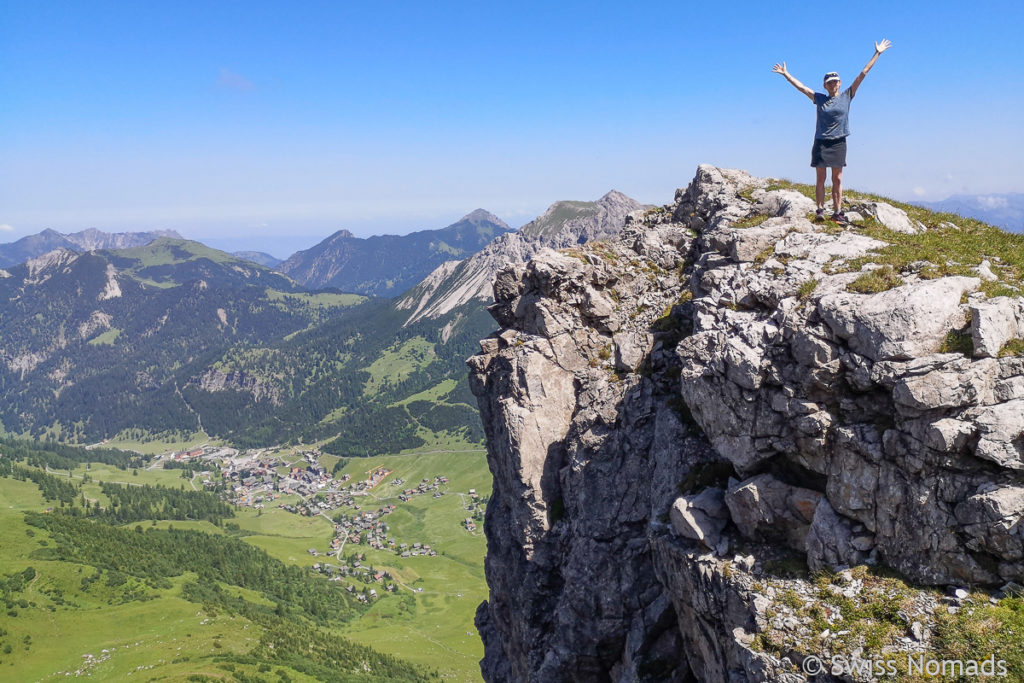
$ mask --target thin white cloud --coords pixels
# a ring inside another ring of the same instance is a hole
[[[927,195],[927,190],[922,187],[918,186],[913,188],[913,194],[917,197],[923,197]]]
[[[256,87],[254,83],[244,76],[222,67],[217,81],[217,85],[222,88],[244,92],[252,91]]]
[[[1008,202],[1007,198],[998,196],[978,196],[976,199],[977,203],[982,207],[986,209],[992,209],[1005,208],[1008,206]]]
[[[0,224],[0,232],[10,232],[14,230],[13,226],[12,226],[8,224]]]

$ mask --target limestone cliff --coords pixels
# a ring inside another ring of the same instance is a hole
[[[545,250],[498,273],[491,312],[502,328],[467,362],[483,420],[494,487],[486,518],[488,599],[478,610],[477,624],[486,645],[482,671],[488,681],[722,681],[801,680],[800,659],[850,649],[856,657],[871,648],[838,628],[844,618],[805,576],[783,570],[794,562],[835,575],[834,588],[856,602],[881,583],[845,567],[896,570],[907,587],[906,636],[882,648],[927,651],[938,598],[929,586],[992,588],[1024,578],[1024,358],[1006,353],[1024,333],[1024,306],[1019,296],[988,297],[984,283],[1010,271],[994,260],[964,265],[908,260],[895,269],[878,255],[891,238],[931,229],[886,203],[862,201],[851,207],[851,228],[812,222],[814,202],[785,184],[704,165],[671,205],[631,215],[619,237],[559,251]],[[780,607],[777,597],[797,595]]]

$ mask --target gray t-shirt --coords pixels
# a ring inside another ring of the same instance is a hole
[[[817,111],[815,139],[838,139],[849,135],[849,110],[853,95],[849,87],[833,97],[823,93],[814,93],[814,102]]]

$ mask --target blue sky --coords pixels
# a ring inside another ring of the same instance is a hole
[[[875,40],[893,40],[853,101],[847,185],[906,199],[939,199],[953,193],[1024,192],[1024,57],[1017,46],[1024,15],[1021,3],[724,3],[456,3],[236,2],[45,2],[6,0],[0,6],[0,227],[0,242],[51,227],[61,231],[171,228],[219,246],[264,248],[282,257],[344,227],[360,235],[440,227],[481,206],[517,227],[558,199],[595,199],[613,187],[647,203],[667,203],[701,163],[743,168],[755,173],[808,181],[814,107],[770,68],[782,59],[797,78],[818,89],[823,72],[835,69],[848,84],[871,56]]]

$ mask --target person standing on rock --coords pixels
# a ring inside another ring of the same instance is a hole
[[[816,127],[810,165],[816,169],[816,219],[824,219],[825,183],[828,168],[832,168],[832,194],[833,210],[832,219],[840,223],[846,223],[846,218],[842,210],[842,174],[847,152],[846,137],[850,134],[848,121],[850,104],[860,85],[881,54],[891,47],[891,41],[884,39],[875,45],[875,53],[856,78],[851,86],[840,92],[841,81],[837,72],[827,72],[822,83],[829,94],[815,92],[788,73],[785,62],[775,64],[772,72],[781,74],[798,90],[812,100],[816,107]]]

